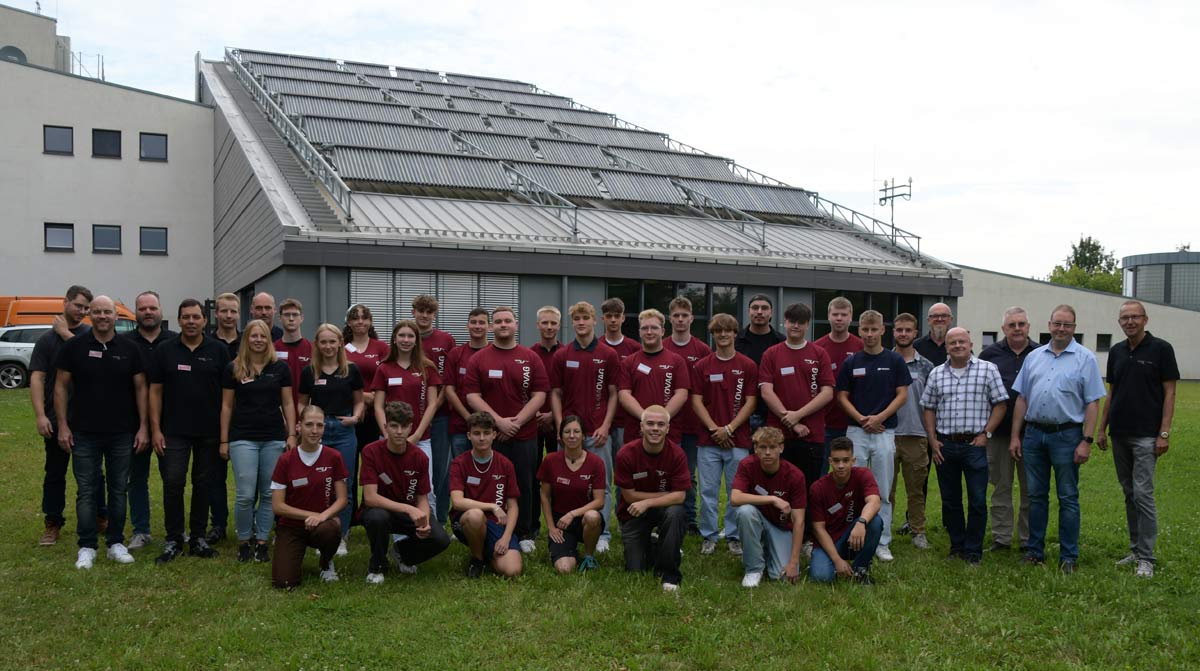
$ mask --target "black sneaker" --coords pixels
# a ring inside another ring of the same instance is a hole
[[[946,557],[949,559],[966,559],[966,557],[961,550],[955,549],[951,549]]]
[[[220,553],[209,545],[204,538],[196,537],[192,537],[188,542],[188,552],[190,556],[201,558],[216,558]]]
[[[270,561],[268,544],[264,543],[256,543],[254,549],[254,561],[261,563],[266,563]]]
[[[250,542],[240,542],[238,549],[237,561],[244,563],[250,561],[253,557],[253,550],[250,546]]]
[[[484,563],[480,560],[471,559],[468,564],[465,572],[466,578],[481,578],[484,572]]]
[[[976,567],[980,566],[982,561],[982,557],[978,555],[966,555],[964,558],[968,565]]]
[[[698,525],[694,523],[688,525],[687,534],[692,535],[700,535],[700,531]]]
[[[911,534],[912,529],[910,523],[906,520],[904,524],[901,526],[897,532],[900,535],[907,535]]]
[[[208,545],[215,545],[226,538],[226,529],[223,527],[217,527],[213,526],[207,533],[204,538]]]
[[[994,542],[987,550],[988,552],[992,552],[1007,551],[1011,549],[1010,545],[998,542]]]
[[[856,583],[861,585],[868,586],[874,585],[874,582],[870,574],[869,569],[865,568],[854,569],[854,575],[853,577]]]
[[[164,546],[162,553],[155,559],[155,565],[161,565],[173,561],[183,553],[183,549],[179,543],[175,541],[167,541]]]
[[[1032,566],[1043,566],[1045,562],[1043,558],[1036,555],[1030,552],[1023,555],[1021,562],[1024,564]]]
[[[1073,574],[1076,570],[1076,562],[1070,560],[1061,562],[1059,568],[1061,572],[1065,575],[1069,575]]]

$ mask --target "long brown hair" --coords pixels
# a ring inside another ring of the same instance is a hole
[[[341,331],[344,343],[348,343],[352,342],[354,338],[352,329],[349,324],[350,320],[358,318],[365,318],[371,321],[371,325],[368,331],[368,337],[373,340],[378,340],[379,337],[373,323],[373,316],[369,307],[364,304],[359,303],[352,306],[347,310],[344,327]]]
[[[397,322],[393,329],[389,342],[389,351],[382,363],[390,363],[397,362],[400,350],[396,344],[396,336],[401,328],[410,328],[415,335],[415,343],[411,361],[411,367],[416,370],[418,375],[424,377],[427,367],[436,370],[436,366],[424,354],[421,334],[415,320],[405,319]]]
[[[244,379],[253,376],[254,372],[251,359],[254,355],[249,349],[249,336],[254,329],[263,331],[267,339],[267,349],[265,355],[265,360],[262,364],[263,368],[277,361],[277,356],[271,338],[271,330],[265,321],[256,319],[248,322],[241,335],[238,353],[233,362],[233,374],[235,381]]]
[[[314,380],[320,380],[325,364],[325,358],[319,347],[318,342],[323,331],[327,331],[335,335],[338,340],[337,353],[335,357],[337,365],[337,374],[343,376],[348,375],[348,363],[342,333],[335,325],[328,323],[323,323],[317,327],[313,340],[313,348],[311,360],[311,365],[314,375]]]

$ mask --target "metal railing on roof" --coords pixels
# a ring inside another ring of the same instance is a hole
[[[241,61],[240,53],[237,49],[225,48],[225,60],[231,67],[234,74],[247,90],[263,112],[268,120],[292,149],[313,177],[322,183],[331,195],[334,202],[341,211],[347,221],[352,220],[352,192],[325,158],[308,140],[304,133],[293,122],[261,84],[254,77]]]
[[[687,186],[672,178],[671,181],[684,197],[686,206],[690,209],[703,216],[730,223],[743,234],[752,237],[758,244],[761,250],[767,250],[766,222]]]
[[[906,248],[917,258],[921,257],[920,246],[921,237],[891,224],[874,218],[824,198],[815,193],[809,193],[809,199],[821,213],[830,219],[848,224],[860,229],[860,233],[889,241],[893,246]]]

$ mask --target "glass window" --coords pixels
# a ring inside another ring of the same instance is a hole
[[[724,313],[732,315],[736,318],[739,314],[739,288],[735,286],[714,286],[712,289],[712,296],[713,314],[717,314]]]
[[[895,314],[893,304],[893,295],[889,293],[870,293],[870,308],[882,313],[885,324],[890,324]]]
[[[1170,304],[1191,309],[1200,309],[1200,264],[1188,263],[1186,264],[1172,264],[1171,269],[1171,280],[1169,296]]]
[[[1096,351],[1101,353],[1108,352],[1111,348],[1112,334],[1097,334],[1096,347]]]
[[[706,285],[703,283],[679,283],[676,295],[686,297],[692,303],[693,314],[698,315],[707,315],[707,306]]]
[[[996,342],[998,338],[998,332],[992,331],[984,331],[982,334],[981,347],[987,347]]]
[[[44,249],[47,251],[74,251],[74,228],[73,224],[54,223],[46,223],[44,226]]]
[[[610,280],[607,284],[607,291],[606,298],[619,298],[624,302],[627,312],[635,312],[640,310],[639,287],[639,282],[636,280]]]
[[[898,313],[908,313],[917,318],[920,324],[925,324],[925,316],[922,310],[922,299],[921,295],[902,294],[898,294]]]
[[[21,330],[17,329],[7,331],[0,335],[0,342],[21,342],[20,335],[21,337]]]
[[[1051,340],[1051,334],[1043,332],[1039,334],[1039,342],[1042,346],[1048,344]]]
[[[121,158],[121,132],[116,130],[93,129],[92,135],[93,145],[93,157]]]
[[[144,255],[163,255],[167,254],[167,229],[164,227],[140,227],[140,253]]]
[[[168,143],[166,134],[146,133],[140,133],[140,160],[161,161],[166,161],[168,156],[167,149]]]
[[[1075,333],[1073,337],[1078,344],[1083,345],[1084,343],[1084,334],[1080,333]]]
[[[670,302],[676,295],[676,283],[668,281],[648,280],[643,283],[644,304],[642,309],[648,309],[652,308],[657,309],[665,315],[668,315],[668,307]]]
[[[121,231],[120,226],[106,225],[93,225],[93,252],[100,253],[121,253]]]
[[[36,343],[41,336],[50,330],[49,328],[43,328],[39,329],[23,329],[18,332],[21,334],[20,341],[24,343]]]
[[[830,290],[817,290],[814,294],[814,304],[811,306],[813,311],[813,320],[827,321],[828,303],[840,294],[836,291]]]
[[[43,128],[44,153],[52,154],[73,155],[73,127],[68,127],[45,125]]]

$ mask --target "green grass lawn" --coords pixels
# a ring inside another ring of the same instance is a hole
[[[207,561],[185,557],[163,568],[153,565],[158,546],[139,551],[134,565],[118,566],[100,556],[90,573],[74,569],[74,483],[68,475],[68,527],[57,547],[38,548],[43,451],[24,392],[0,392],[0,610],[0,668],[25,669],[342,669],[674,669],[1107,668],[1156,669],[1200,667],[1200,535],[1194,511],[1188,508],[1199,498],[1200,384],[1181,384],[1171,451],[1158,467],[1159,563],[1154,580],[1135,580],[1131,569],[1112,565],[1127,549],[1123,505],[1110,454],[1096,451],[1081,475],[1083,522],[1079,573],[1064,577],[1051,567],[1057,557],[1056,510],[1052,505],[1046,568],[1021,567],[1016,553],[986,557],[980,569],[944,558],[948,549],[934,480],[928,505],[932,551],[917,551],[903,535],[893,540],[894,563],[875,565],[875,587],[765,584],[752,592],[740,588],[741,562],[720,548],[713,556],[700,557],[698,537],[686,539],[681,592],[663,595],[654,577],[622,572],[619,545],[601,559],[602,570],[585,576],[557,576],[549,564],[543,537],[519,579],[467,581],[461,574],[467,550],[457,543],[410,578],[391,575],[382,587],[364,584],[368,553],[362,528],[355,528],[349,557],[337,563],[342,582],[322,585],[310,554],[306,584],[292,594],[271,589],[268,565],[236,563],[232,543],[221,543],[222,557]],[[150,474],[155,541],[163,536],[157,468]],[[900,491],[895,519],[903,519],[904,497]]]

